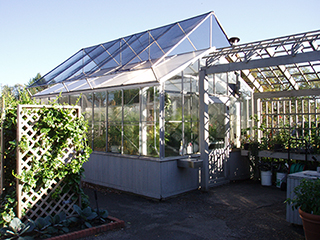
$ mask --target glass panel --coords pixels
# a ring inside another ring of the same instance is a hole
[[[94,127],[94,132],[93,137],[94,135],[93,146],[93,150],[96,151],[106,151],[106,122],[95,122]]]
[[[91,59],[86,55],[84,55],[80,60],[76,62],[65,71],[62,71],[59,75],[54,78],[55,82],[59,82],[67,79],[73,76],[85,66],[91,62]],[[82,52],[81,50],[81,55],[83,55]]]
[[[158,121],[159,115],[159,93],[157,88],[151,87],[150,88],[146,88],[142,89],[142,93],[141,100],[142,98],[141,108],[142,106],[141,113],[141,121]]]
[[[167,52],[169,50],[181,40],[185,35],[182,31],[178,25],[176,25],[167,32],[159,39],[157,41],[160,46],[164,52]]]
[[[219,74],[215,74],[215,80],[216,94],[226,95],[227,93],[227,74],[225,73],[221,73]]]
[[[235,72],[229,72],[227,73],[228,75],[228,83],[231,84],[236,84],[237,80]]]
[[[92,141],[93,131],[91,123],[88,128],[87,138],[87,142],[88,146],[92,148]]]
[[[112,122],[116,121],[121,123],[122,119],[122,91],[120,90],[121,91],[116,91],[108,92],[108,121]]]
[[[103,60],[110,56],[107,52],[105,48],[100,45],[98,45],[94,50],[89,53],[87,53],[87,49],[84,49],[85,52],[89,55],[91,59],[93,59],[95,63],[99,65],[101,62]]]
[[[42,104],[46,105],[49,104],[49,99],[47,98],[42,98],[40,99],[41,103]]]
[[[208,18],[194,31],[190,34],[189,38],[192,42],[196,48],[197,50],[206,49],[210,47],[210,18]],[[200,36],[202,37],[199,37]]]
[[[199,16],[197,16],[193,18],[182,21],[179,23],[180,25],[187,34],[190,30],[191,30],[205,18],[208,14],[207,13]]]
[[[97,122],[106,121],[106,93],[105,91],[103,92],[95,92],[94,95],[94,122]]]
[[[168,56],[171,56],[179,54],[186,53],[198,50],[194,48],[194,45],[193,47],[188,39],[184,39],[174,50],[170,52]]]
[[[226,135],[225,122],[225,104],[216,103],[215,104],[211,104],[208,106],[209,122],[209,136],[210,144],[209,148],[219,148],[223,147],[224,143],[225,133]]]
[[[65,95],[61,96],[58,100],[59,104],[65,105],[69,105],[69,96],[68,95]]]
[[[162,51],[156,43],[154,43],[149,47],[150,55],[150,59],[157,59],[163,56],[163,52]]]
[[[212,46],[216,46],[214,47],[219,48],[230,46],[230,44],[226,36],[222,30],[219,24],[215,18],[213,16],[212,19]]]
[[[184,125],[184,139],[185,147],[187,150],[187,154],[191,154],[195,153],[199,151],[198,139],[199,135],[199,128],[198,122],[185,122]]]
[[[196,77],[198,80],[199,65],[199,61],[195,61],[192,65],[188,66],[183,72],[184,77],[191,77],[189,76]]]
[[[182,137],[182,122],[166,122],[165,125],[165,155],[166,157],[173,156],[178,156],[179,154],[179,150],[181,145]]]
[[[157,28],[150,30],[150,33],[152,37],[151,39],[155,39],[156,40],[162,36],[166,31],[174,25],[175,24],[172,24],[165,26],[158,28]]]
[[[82,113],[85,119],[88,120],[89,124],[89,126],[92,122],[92,93],[82,94]]]
[[[185,94],[184,97],[184,120],[187,121],[198,121],[199,117],[199,98],[197,95],[193,94]]]
[[[143,136],[144,131],[146,131],[146,140],[142,137],[142,155],[150,156],[155,157],[159,157],[159,124],[156,124],[155,126],[154,122],[145,122],[147,123],[142,123],[142,134]],[[144,143],[144,141],[146,141],[146,149],[143,148],[145,148]]]
[[[168,91],[173,91],[180,92],[182,91],[182,87],[181,82],[182,82],[181,75],[176,75],[176,76],[165,82],[165,90]]]
[[[167,92],[165,95],[165,117],[166,121],[173,120],[182,120],[182,94],[178,93],[173,93]]]
[[[62,79],[60,78],[59,74],[60,74],[64,71],[70,72],[69,71],[71,70],[67,68],[73,68],[73,64],[77,63],[79,61],[81,62],[83,55],[82,51],[80,50],[70,58],[63,63],[58,67],[52,71],[48,73],[44,76],[45,82],[47,84],[54,80],[55,80],[55,83]],[[44,84],[44,81],[41,81],[42,84]]]
[[[208,84],[208,93],[211,95],[215,94],[215,79],[213,74],[211,74],[207,76]]]
[[[129,123],[135,122],[139,122],[140,116],[139,96],[139,89],[132,89],[128,90],[124,90],[124,122],[131,122]]]
[[[124,154],[135,155],[139,155],[139,124],[127,124],[129,125],[124,125],[124,131],[123,136],[124,134],[123,147],[123,152]]]
[[[142,93],[141,99],[142,101],[141,105],[142,109],[141,114],[141,124],[140,141],[141,139],[140,151],[141,155],[145,155],[149,156],[158,157],[159,155],[159,126],[158,122],[159,116],[159,97],[158,88],[154,87],[149,87],[151,88],[146,88],[142,89],[141,93]]]
[[[230,106],[229,110],[230,124],[230,144],[233,146],[231,147],[240,148],[241,144],[240,142],[241,132],[241,128],[240,124],[241,120],[240,109],[240,103],[236,98],[230,97]]]
[[[78,95],[70,95],[70,104],[72,105],[81,106],[81,101],[80,94],[76,94]]]
[[[119,153],[121,153],[121,124],[109,122],[108,127],[108,152]]]

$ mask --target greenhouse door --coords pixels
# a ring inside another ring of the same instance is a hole
[[[208,105],[209,125],[209,170],[209,186],[212,186],[222,184],[227,181],[226,176],[226,163],[229,156],[229,117],[228,98],[220,97],[210,97],[210,104]]]

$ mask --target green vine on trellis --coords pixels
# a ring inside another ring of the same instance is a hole
[[[4,175],[4,184],[3,193],[0,197],[0,225],[8,224],[15,215],[14,211],[16,204],[15,190],[16,186],[15,176],[23,185],[22,192],[26,192],[31,189],[37,190],[42,187],[45,188],[52,179],[63,179],[64,185],[57,187],[50,197],[57,198],[62,193],[67,192],[70,188],[75,193],[74,197],[81,196],[81,201],[85,207],[88,203],[88,198],[84,193],[80,186],[81,179],[83,175],[83,171],[82,164],[87,161],[92,150],[88,146],[86,141],[87,123],[82,116],[73,118],[71,112],[75,109],[57,107],[55,102],[51,102],[52,107],[41,107],[37,109],[39,117],[32,128],[41,136],[40,140],[36,142],[32,148],[40,147],[43,149],[50,149],[40,157],[40,160],[33,157],[30,170],[23,170],[19,176],[14,173],[16,166],[16,148],[19,147],[21,152],[23,153],[31,148],[30,144],[26,136],[23,136],[18,144],[16,140],[17,116],[17,106],[20,104],[26,104],[37,105],[41,103],[29,97],[31,96],[25,91],[21,93],[19,101],[11,96],[7,97],[5,103],[5,116],[2,122],[4,133]],[[68,139],[72,139],[71,144],[74,148],[67,162],[62,162],[61,157],[68,145]]]
[[[81,173],[83,163],[87,161],[92,150],[87,145],[85,139],[85,134],[87,131],[87,125],[82,116],[78,118],[73,119],[71,109],[52,107],[42,107],[36,112],[40,117],[32,128],[40,134],[41,134],[41,141],[35,144],[34,148],[38,148],[41,143],[41,149],[51,149],[42,155],[40,160],[33,159],[30,170],[23,170],[19,176],[15,175],[24,185],[23,191],[29,191],[31,188],[36,189],[40,188],[41,186],[48,187],[51,180],[57,178],[60,180],[64,178],[70,173],[77,174]],[[71,161],[64,163],[61,160],[65,154],[65,149],[69,148],[69,144],[68,139],[71,139],[74,150]],[[29,142],[27,138],[23,137],[19,143],[19,146],[22,152],[30,150]]]

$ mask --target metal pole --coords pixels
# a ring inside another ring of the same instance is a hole
[[[208,90],[208,82],[206,78],[206,74],[205,70],[200,70],[199,75],[199,103],[200,107],[199,112],[199,128],[200,126],[199,135],[199,144],[201,156],[203,163],[201,171],[201,191],[208,191],[209,187],[209,146],[208,142],[209,138],[209,125],[208,106],[209,98],[207,90]]]

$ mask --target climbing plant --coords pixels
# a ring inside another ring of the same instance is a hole
[[[91,150],[88,146],[86,141],[87,123],[82,116],[78,117],[72,117],[73,108],[68,108],[58,107],[56,102],[51,102],[51,106],[42,106],[37,108],[37,114],[38,118],[32,126],[33,131],[41,138],[32,145],[26,136],[22,136],[20,142],[17,142],[16,130],[17,126],[17,106],[23,104],[30,104],[34,105],[40,103],[30,97],[27,92],[22,92],[19,99],[10,96],[6,96],[2,120],[4,140],[3,142],[5,150],[3,154],[4,160],[3,164],[4,168],[4,172],[3,176],[4,180],[3,192],[1,196],[0,221],[0,225],[8,224],[15,215],[14,210],[16,203],[15,195],[16,185],[16,179],[19,179],[23,192],[36,191],[48,187],[52,179],[63,180],[64,184],[56,188],[51,194],[51,198],[57,198],[62,194],[72,189],[76,196],[81,196],[82,201],[86,206],[88,199],[80,187],[80,183],[83,173],[82,164],[88,160]],[[33,159],[29,167],[25,169],[18,175],[16,171],[16,154],[17,146],[22,154],[26,154]],[[30,156],[32,149],[40,149],[47,149],[42,153],[40,158],[35,156]],[[72,144],[72,153],[67,150]],[[23,111],[33,111],[31,108]],[[67,153],[67,157],[64,157]]]

